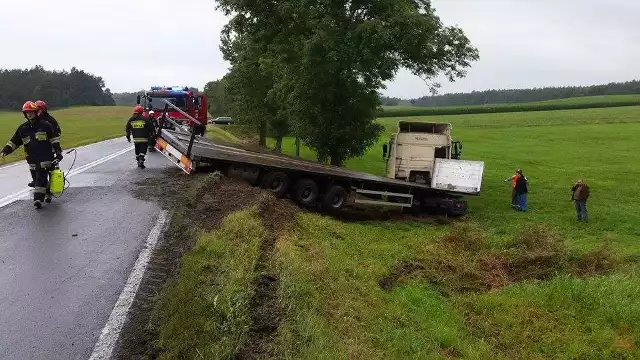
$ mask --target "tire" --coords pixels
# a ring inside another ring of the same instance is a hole
[[[314,180],[306,178],[303,178],[297,182],[295,186],[293,191],[292,198],[300,205],[304,207],[310,207],[315,205],[319,192],[318,186]]]
[[[342,186],[338,185],[332,185],[329,189],[324,195],[322,201],[322,205],[323,209],[332,212],[337,212],[342,209],[345,204],[347,200],[348,193]]]
[[[283,198],[286,194],[289,187],[290,182],[290,178],[286,173],[278,171],[274,171],[266,174],[262,180],[261,185],[262,188],[270,190],[274,194],[276,198]]]

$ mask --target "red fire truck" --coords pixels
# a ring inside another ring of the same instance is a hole
[[[162,116],[166,104],[162,99],[167,100],[183,112],[178,111],[172,107],[168,107],[166,115],[177,123],[194,132],[198,135],[204,135],[207,122],[207,100],[205,95],[195,93],[187,87],[171,86],[173,87],[159,86],[152,86],[150,91],[146,91],[142,94],[137,96],[137,104],[142,104],[145,109],[144,116],[149,116],[149,111],[154,110],[154,118],[157,119]],[[195,123],[192,119],[196,119],[200,124]],[[182,112],[190,115],[186,117]]]

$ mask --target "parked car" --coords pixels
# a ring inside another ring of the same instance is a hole
[[[232,118],[230,117],[217,117],[217,118],[209,120],[209,123],[212,124],[232,124],[233,122]]]

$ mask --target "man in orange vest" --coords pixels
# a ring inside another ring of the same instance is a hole
[[[513,206],[517,206],[516,185],[518,179],[522,171],[523,170],[519,169],[514,173],[514,175],[510,177],[505,179],[504,182],[511,180],[512,184],[511,205]]]

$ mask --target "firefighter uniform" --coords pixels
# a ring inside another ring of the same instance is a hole
[[[136,159],[140,168],[145,168],[144,163],[149,140],[153,132],[153,127],[150,121],[142,115],[142,112],[138,113],[136,109],[136,112],[127,122],[125,130],[126,132],[126,137],[129,142],[131,141],[131,137],[132,135],[135,148]]]
[[[20,146],[24,146],[27,157],[28,164],[34,175],[34,201],[38,207],[41,202],[45,200],[45,196],[48,188],[48,170],[52,165],[54,158],[54,151],[58,160],[62,160],[62,154],[59,136],[55,136],[54,130],[50,124],[36,117],[32,120],[29,120],[18,127],[14,135],[3,149],[2,152],[6,155],[10,154]]]
[[[57,121],[54,117],[47,112],[46,112],[41,115],[40,114],[40,119],[45,121],[49,123],[52,127],[53,128],[54,136],[60,137],[61,133],[61,129],[58,122]]]
[[[61,129],[58,122],[53,116],[48,113],[48,107],[47,103],[42,100],[39,100],[34,103],[38,107],[36,112],[39,119],[49,123],[53,127],[54,137],[61,137]],[[32,180],[28,185],[30,187],[34,187],[35,181],[35,170],[30,170],[31,174]],[[28,156],[26,156],[27,163],[29,161]],[[48,197],[49,196],[50,192],[47,192]]]
[[[61,129],[58,123],[54,117],[47,113],[44,113],[40,115],[39,114],[38,119],[51,125],[53,133],[53,137],[58,139],[58,143],[61,133]],[[30,170],[32,178],[32,182],[27,185],[30,187],[34,187],[35,181],[35,177],[36,175],[35,170]],[[29,164],[30,159],[28,154],[26,154],[26,160]],[[55,153],[54,149],[51,150]]]

